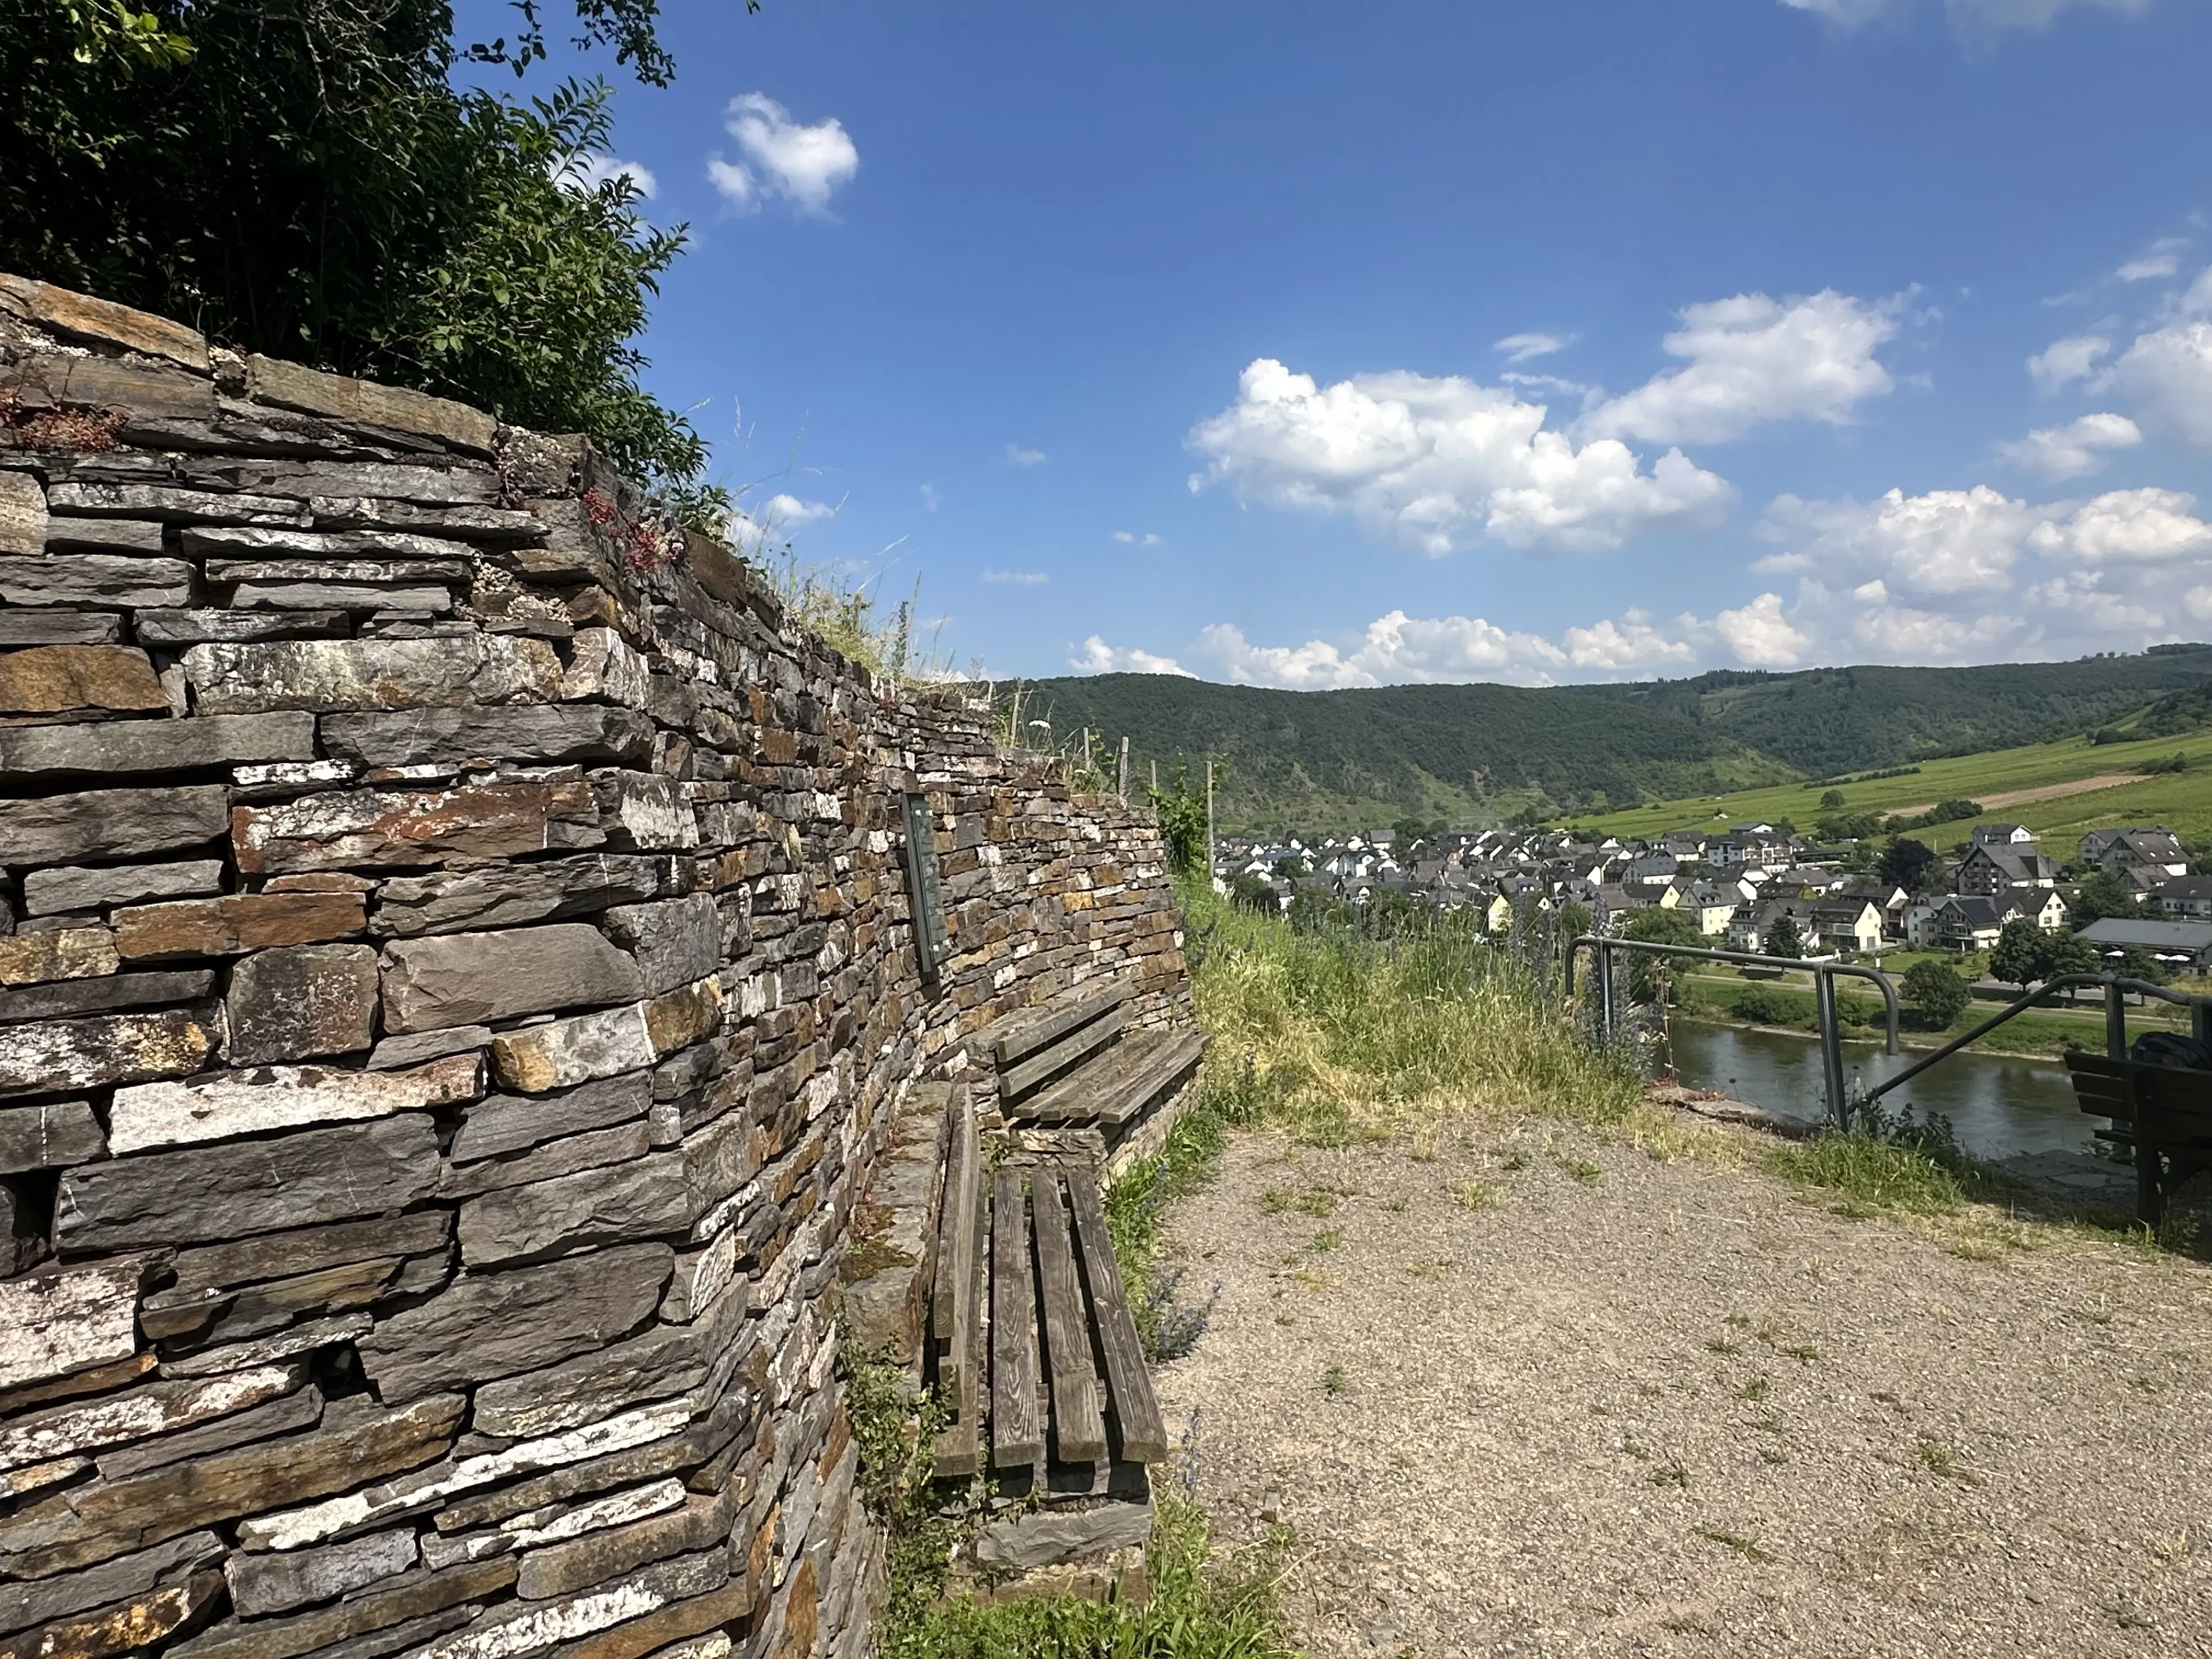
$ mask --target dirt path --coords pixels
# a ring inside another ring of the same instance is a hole
[[[2135,774],[2103,775],[2068,781],[1976,797],[1985,815],[2008,807],[2144,781],[2143,776]],[[1931,811],[1936,803],[1928,803],[1881,809],[1886,816],[1913,816]]]
[[[1211,1325],[1194,1355],[1163,1368],[1159,1388],[1172,1425],[1198,1414],[1196,1486],[1226,1537],[1250,1536],[1276,1514],[1297,1537],[1292,1595],[1304,1638],[1319,1656],[1572,1655],[2203,1656],[2212,1608],[2212,1268],[2104,1244],[2050,1240],[1996,1218],[1943,1242],[1895,1224],[1839,1218],[1765,1174],[1702,1158],[1668,1163],[1534,1122],[1443,1137],[1432,1162],[1394,1147],[1322,1153],[1255,1136],[1233,1146],[1219,1180],[1172,1217],[1188,1285],[1220,1285]]]

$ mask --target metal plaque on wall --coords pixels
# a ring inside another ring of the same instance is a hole
[[[924,978],[933,981],[944,959],[949,955],[949,934],[945,922],[932,816],[926,795],[910,793],[905,796],[906,853],[918,961]]]

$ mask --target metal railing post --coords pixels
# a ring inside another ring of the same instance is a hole
[[[1838,1131],[1848,1130],[1848,1104],[1845,1097],[1838,1016],[1833,977],[1824,965],[1814,968],[1816,1010],[1823,1070],[1824,1088],[1829,1120]]]
[[[1614,1039],[1615,998],[1610,939],[1600,939],[1596,948],[1596,969],[1600,983],[1600,1013],[1601,1035],[1608,1044]]]
[[[2107,981],[2106,986],[2106,1038],[2108,1056],[2117,1060],[2124,1060],[2127,1054],[2124,995],[2120,981],[2114,977]]]

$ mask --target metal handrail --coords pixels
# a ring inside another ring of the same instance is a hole
[[[1849,1127],[1850,1103],[1844,1079],[1834,977],[1838,975],[1872,981],[1882,993],[1887,1012],[1887,1054],[1899,1054],[1899,1005],[1893,982],[1879,969],[1837,962],[1776,957],[1765,954],[1668,945],[1586,933],[1569,942],[1565,957],[1565,989],[1570,999],[1573,995],[1576,958],[1582,947],[1591,946],[1597,958],[1601,1030],[1609,1041],[1616,1021],[1611,954],[1618,949],[1662,956],[1811,971],[1814,977],[1815,1006],[1823,1062],[1824,1082],[1829,1119],[1839,1130]]]
[[[2153,983],[2116,975],[2070,975],[2050,980],[1909,1067],[1865,1092],[1862,1099],[1869,1104],[2024,1012],[2053,1000],[2057,993],[2091,985],[2103,986],[2106,994],[2107,1054],[2113,1059],[2125,1059],[2127,1048],[2124,995],[2130,991],[2192,1009],[2193,1033],[2200,1041],[2212,1036],[2212,999],[2172,992]]]

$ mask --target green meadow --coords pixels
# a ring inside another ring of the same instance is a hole
[[[2212,839],[2212,728],[2181,736],[2098,745],[2081,737],[1921,763],[1917,773],[1860,782],[1792,784],[1676,799],[1571,822],[1578,828],[1623,836],[1651,836],[1676,829],[1721,829],[1732,823],[1788,819],[1804,833],[1829,811],[1916,812],[1942,799],[1970,799],[1984,804],[1986,820],[2023,823],[2036,832],[2053,856],[2066,860],[2074,841],[2090,830],[2135,823],[2160,823],[2176,830],[2185,842]],[[1991,798],[2108,776],[2122,779],[2106,787],[2007,805]],[[1920,838],[1943,848],[1966,838],[1971,824],[1964,819],[1917,832]],[[2182,772],[2143,775],[2137,769],[2177,754],[2187,762]],[[1844,796],[1844,808],[1822,808],[1820,799],[1831,787]]]

